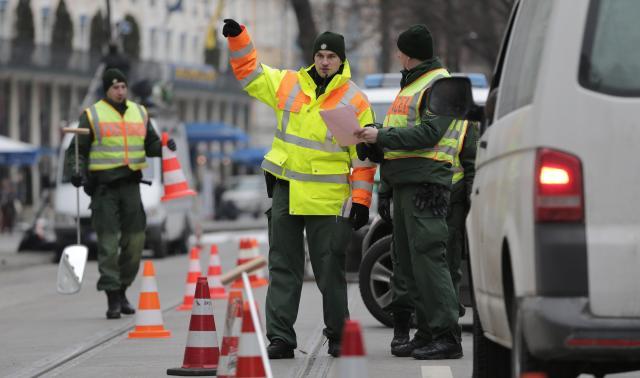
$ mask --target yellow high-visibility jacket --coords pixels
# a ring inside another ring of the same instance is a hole
[[[347,216],[352,202],[370,206],[376,165],[368,161],[362,162],[357,157],[355,146],[341,147],[327,128],[320,115],[320,111],[343,106],[354,106],[360,126],[373,123],[373,113],[365,95],[350,79],[349,63],[345,60],[342,73],[336,74],[328,85],[324,94],[316,98],[316,85],[308,71],[316,68],[312,65],[297,71],[275,69],[258,62],[257,54],[247,30],[242,25],[243,30],[240,35],[228,38],[233,72],[247,93],[274,109],[278,123],[271,149],[264,157],[262,168],[279,178],[290,181],[290,194],[289,213],[295,215],[336,215]]]

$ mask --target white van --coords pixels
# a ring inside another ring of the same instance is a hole
[[[516,0],[496,66],[477,155],[476,172],[467,227],[474,298],[474,377],[521,377],[522,372],[543,371],[550,378],[575,377],[583,371],[600,377],[607,373],[640,369],[640,205],[637,199],[640,179],[636,163],[640,134],[637,117],[640,101],[640,32],[637,22],[640,1],[632,0]],[[435,113],[462,116],[471,113],[441,112],[434,108],[446,100],[446,92],[463,80],[445,79],[434,85],[429,105]],[[464,91],[466,107],[470,107],[468,83]]]
[[[186,253],[188,239],[193,229],[193,196],[165,202],[161,201],[164,192],[162,183],[161,158],[147,158],[148,166],[143,171],[143,180],[150,181],[152,185],[140,184],[141,196],[147,219],[145,249],[150,251],[154,257],[163,257],[170,253]],[[69,177],[63,171],[65,153],[74,136],[70,134],[64,136],[59,154],[59,159],[53,207],[55,215],[54,222],[54,228],[56,236],[56,258],[59,258],[62,251],[67,245],[76,243],[76,228],[75,224],[76,208],[76,189],[69,181]],[[187,181],[191,183],[192,179],[190,167],[189,150],[184,126],[175,119],[150,118],[152,125],[160,137],[160,131],[167,131],[177,144],[177,154]],[[91,253],[95,255],[96,237],[91,225],[90,197],[80,188],[80,205],[81,243],[89,247]],[[77,122],[69,126],[77,128]]]

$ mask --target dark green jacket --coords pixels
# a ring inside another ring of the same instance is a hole
[[[65,156],[65,177],[70,177],[75,170],[75,138],[78,138],[79,158],[79,170],[84,177],[90,178],[97,183],[108,183],[117,180],[129,177],[141,177],[139,172],[133,171],[126,166],[108,170],[94,171],[89,174],[88,167],[90,150],[94,137],[86,111],[83,111],[79,119],[79,128],[86,128],[90,130],[89,134],[76,136],[67,150]],[[145,148],[146,156],[151,157],[160,157],[162,152],[162,145],[159,137],[151,125],[149,120],[146,126],[147,130],[145,140]],[[126,104],[116,104],[109,100],[104,99],[123,115],[127,108]]]
[[[471,188],[475,175],[475,163],[479,133],[477,122],[469,122],[461,151],[459,157],[460,157],[460,161],[464,171],[464,177],[462,181],[465,183],[465,187]]]
[[[452,171],[449,163],[423,158],[401,158],[403,159],[384,160],[381,166],[381,177],[382,183],[379,191],[383,193],[391,189],[389,186],[408,184],[436,183],[450,188],[452,179]],[[407,128],[399,128],[389,127],[379,129],[377,144],[382,148],[394,150],[409,150],[433,147],[439,142],[454,118],[433,115],[426,110],[426,106],[423,102],[420,106],[421,124],[415,127]],[[403,88],[427,72],[442,67],[439,59],[433,58],[422,63],[410,70],[402,72],[403,76],[400,86]]]

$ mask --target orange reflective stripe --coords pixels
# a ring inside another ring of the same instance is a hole
[[[241,25],[242,31],[238,36],[234,37],[228,37],[229,45],[229,49],[232,51],[236,51],[240,50],[245,47],[251,42],[251,38],[249,34],[246,30],[244,25]]]
[[[336,107],[340,101],[344,96],[349,89],[350,85],[348,83],[332,91],[327,98],[326,98],[321,106],[321,109],[332,109]]]
[[[352,192],[352,202],[361,204],[362,205],[369,207],[371,206],[372,197],[372,193],[371,192],[364,189],[353,189]]]
[[[359,115],[363,112],[368,108],[369,108],[369,104],[364,96],[361,92],[357,92],[353,97],[350,102],[350,104],[354,106],[357,110],[357,114]]]
[[[411,102],[413,96],[397,96],[390,108],[387,115],[408,115]]]
[[[124,124],[118,123],[100,122],[99,126],[101,135],[105,137],[130,135],[128,136],[145,136],[146,130],[144,124],[140,123],[129,123],[127,129],[128,130],[124,130]]]
[[[257,61],[257,52],[254,48],[251,52],[246,55],[242,57],[231,59],[230,62],[235,75],[238,80],[242,80],[248,76],[256,70],[258,64]]]
[[[360,181],[365,181],[373,184],[376,170],[376,166],[372,167],[362,167],[354,168],[351,174],[351,181],[359,180]]]
[[[287,71],[278,88],[275,96],[279,99],[278,106],[279,110],[284,108],[289,95],[292,90],[297,82],[297,73],[293,71]]]

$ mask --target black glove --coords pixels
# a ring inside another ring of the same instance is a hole
[[[71,184],[75,187],[78,188],[82,186],[84,180],[82,175],[75,173],[77,174],[73,174],[70,179]]]
[[[434,184],[422,184],[417,190],[413,198],[415,207],[421,211],[427,206],[430,208],[434,215],[446,217],[449,205],[449,191],[445,186]]]
[[[176,151],[177,147],[177,146],[175,142],[171,137],[167,142],[167,147],[172,151]]]
[[[364,161],[369,158],[370,150],[370,145],[366,143],[362,142],[363,143],[359,143],[356,145],[356,149],[357,155],[359,160]]]
[[[369,217],[369,209],[367,206],[357,203],[352,203],[352,207],[350,212],[349,219],[353,226],[355,231],[359,229],[368,223]]]
[[[378,212],[382,219],[386,222],[392,224],[391,210],[392,192],[388,192],[386,193],[378,193]]]
[[[241,26],[234,20],[232,19],[225,19],[223,20],[224,24],[222,31],[223,36],[226,37],[235,37],[241,34],[242,30]]]
[[[356,146],[356,150],[359,160],[364,161],[368,159],[372,162],[376,163],[381,164],[384,159],[384,153],[378,144],[358,143]]]

